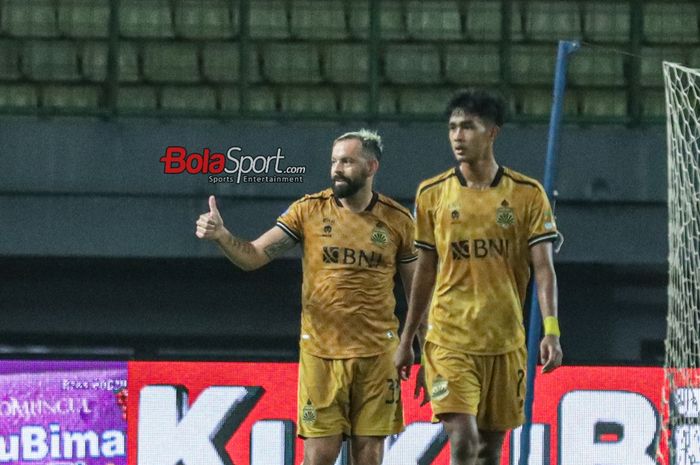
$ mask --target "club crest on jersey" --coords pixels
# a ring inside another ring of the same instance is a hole
[[[317,413],[309,398],[306,405],[302,408],[302,421],[305,423],[314,423],[317,418]]]
[[[372,243],[378,246],[383,247],[389,242],[388,233],[385,226],[382,222],[378,222],[376,226],[373,230],[371,234],[370,239]]]
[[[436,400],[440,400],[445,398],[449,393],[448,384],[447,380],[438,375],[434,381],[432,386],[431,393],[431,399]]]
[[[460,221],[460,215],[459,206],[457,203],[453,203],[447,206],[450,216],[451,222],[452,224],[459,223]]]
[[[332,225],[334,221],[328,218],[323,218],[323,223],[324,223],[322,236],[325,237],[332,237]]]
[[[496,210],[496,223],[503,228],[508,228],[515,224],[515,218],[512,207],[511,209],[507,200],[503,200],[500,207]]]

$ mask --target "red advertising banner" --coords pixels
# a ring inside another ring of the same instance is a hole
[[[303,442],[296,437],[296,413],[297,363],[133,362],[129,362],[128,435],[128,465],[232,465],[297,465],[302,461]],[[598,463],[613,465],[655,465],[654,448],[660,422],[659,410],[663,372],[661,368],[603,367],[562,367],[553,373],[537,377],[530,465],[588,465]],[[421,407],[412,394],[414,378],[403,384],[402,394],[407,428],[402,434],[386,439],[384,465],[434,464],[447,465],[450,460],[445,435],[440,424],[430,424],[431,411],[429,405]],[[502,465],[517,465],[518,437],[509,435],[504,446]],[[347,461],[341,456],[336,464],[342,465]],[[689,442],[690,451],[700,447]]]

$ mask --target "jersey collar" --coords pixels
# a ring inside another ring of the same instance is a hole
[[[499,165],[495,176],[492,182],[489,187],[493,188],[498,186],[504,174],[504,170],[503,166]],[[465,187],[467,186],[467,182],[459,168],[459,164],[454,168],[454,172],[461,186]]]
[[[364,211],[371,211],[375,205],[378,201],[378,192],[374,191],[371,199]],[[337,206],[341,208],[344,208],[339,198],[338,198],[333,194],[331,194]]]

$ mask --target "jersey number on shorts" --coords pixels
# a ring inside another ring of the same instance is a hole
[[[517,396],[518,398],[522,397],[521,390],[524,379],[525,374],[524,370],[520,369],[519,369],[517,373],[518,378],[517,391]]]

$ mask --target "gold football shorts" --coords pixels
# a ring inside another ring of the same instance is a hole
[[[345,359],[323,359],[301,351],[299,367],[298,402],[298,434],[302,437],[320,437],[341,434],[348,436],[385,436],[398,433],[403,430],[403,413],[401,399],[400,383],[393,361],[393,350],[376,356]]]
[[[526,378],[526,351],[524,347],[508,353],[497,355],[480,355],[464,353],[426,342],[423,355],[427,385],[430,389],[433,414],[433,421],[438,421],[441,414],[448,413],[462,413],[476,416],[479,429],[486,431],[504,431],[521,425],[524,420],[523,409]]]

